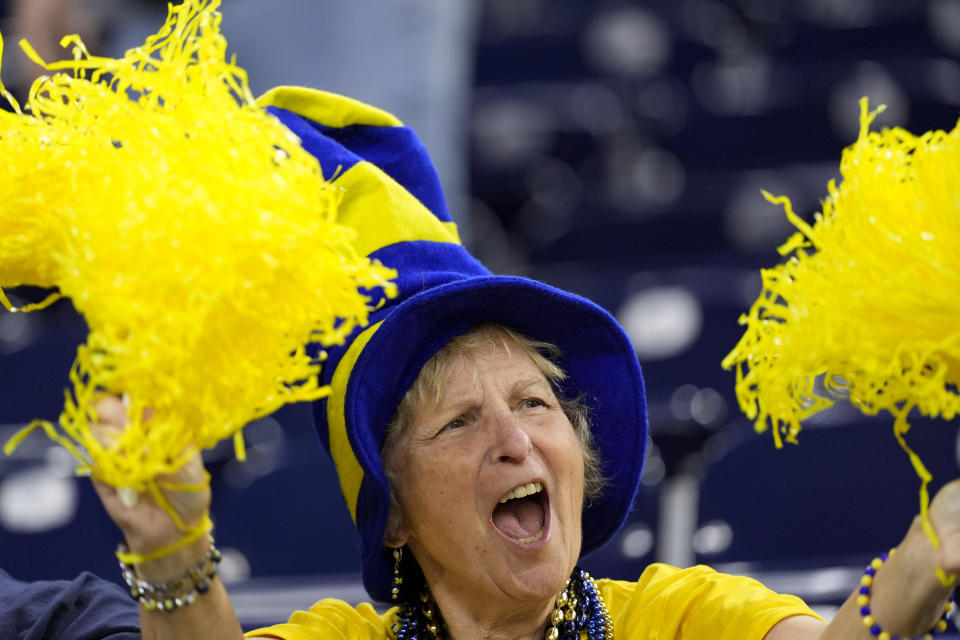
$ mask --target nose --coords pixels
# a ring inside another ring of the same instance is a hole
[[[495,460],[501,462],[523,462],[532,450],[532,442],[530,437],[519,420],[511,412],[507,411],[495,417],[492,421],[496,438],[492,452]]]

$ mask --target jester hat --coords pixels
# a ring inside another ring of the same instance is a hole
[[[268,92],[258,101],[300,138],[303,147],[318,158],[326,179],[343,190],[338,222],[357,229],[356,251],[397,271],[398,295],[380,300],[367,328],[356,330],[342,347],[327,348],[320,384],[331,384],[331,396],[314,404],[315,423],[322,441],[335,463],[345,500],[360,534],[364,586],[375,600],[390,600],[393,558],[383,541],[390,504],[390,490],[380,454],[388,424],[425,362],[450,340],[482,322],[495,322],[560,347],[559,363],[568,375],[560,392],[569,397],[581,396],[590,409],[596,444],[608,483],[602,495],[583,510],[583,554],[601,546],[618,531],[633,504],[645,453],[647,418],[642,376],[632,345],[615,320],[604,310],[588,300],[527,278],[493,275],[461,246],[432,164],[415,134],[389,113],[341,96],[306,89],[281,87]]]

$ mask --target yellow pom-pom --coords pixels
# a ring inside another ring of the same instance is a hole
[[[317,399],[328,393],[318,382],[320,359],[304,349],[309,342],[330,346],[367,321],[370,300],[357,289],[383,287],[390,296],[392,271],[354,253],[351,231],[335,221],[340,191],[325,182],[317,161],[278,120],[254,105],[244,71],[226,58],[226,42],[219,30],[219,0],[188,0],[171,8],[167,21],[158,33],[117,60],[90,56],[76,37],[63,40],[74,49],[74,59],[46,65],[27,45],[28,54],[54,74],[37,79],[22,110],[0,111],[0,287],[27,284],[58,288],[86,319],[90,336],[78,351],[59,428],[35,422],[74,453],[94,478],[135,491],[156,490],[155,477],[176,470],[198,451],[238,432],[245,424],[290,402]],[[91,433],[96,398],[101,392],[128,394],[127,427],[111,444],[103,444]]]
[[[862,101],[861,129],[857,141],[842,152],[840,185],[832,181],[812,227],[794,213],[787,198],[765,195],[771,202],[782,204],[798,231],[779,249],[788,259],[776,268],[762,270],[763,292],[739,322],[747,327],[740,341],[723,362],[723,367],[736,369],[736,390],[740,406],[760,432],[770,426],[778,447],[785,440],[794,441],[802,420],[833,403],[836,395],[847,397],[853,405],[870,415],[886,409],[898,417],[898,431],[906,431],[906,415],[914,406],[925,415],[952,419],[960,409],[960,332],[956,331],[960,308],[960,263],[955,252],[960,243],[960,204],[955,177],[960,173],[960,128],[915,136],[900,128],[869,131],[875,113]],[[814,388],[820,378],[829,395]]]
[[[918,137],[900,128],[869,131],[877,112],[870,112],[866,98],[861,100],[861,124],[858,140],[843,152],[840,167],[842,183],[833,181],[812,226],[795,214],[788,199],[763,192],[769,201],[782,205],[797,230],[779,249],[786,262],[762,272],[763,291],[740,321],[746,328],[742,338],[721,364],[736,371],[736,393],[740,407],[759,432],[771,428],[776,446],[795,441],[803,420],[842,397],[866,415],[887,411],[895,417],[894,432],[921,480],[920,507],[925,532],[935,548],[940,544],[927,515],[931,475],[904,439],[913,409],[927,416],[952,420],[960,410],[960,332],[956,321],[960,316],[960,264],[956,251],[960,243],[960,206],[956,178],[960,173],[960,124],[949,132],[931,131]],[[938,577],[945,586],[952,582],[938,567]]]

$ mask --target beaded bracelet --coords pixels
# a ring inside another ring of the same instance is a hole
[[[156,610],[170,612],[191,604],[200,596],[208,592],[212,581],[218,573],[218,565],[223,557],[215,545],[211,537],[210,546],[201,560],[178,577],[162,582],[150,582],[137,578],[134,565],[120,561],[121,573],[129,589],[129,593],[133,600],[139,602],[148,610]],[[128,552],[126,547],[122,542],[118,547],[118,554]]]
[[[889,554],[884,553],[872,560],[865,570],[861,580],[856,602],[859,606],[863,624],[871,634],[881,640],[931,640],[933,636],[946,630],[948,620],[952,610],[953,596],[948,599],[944,612],[933,628],[927,633],[922,636],[910,639],[892,635],[888,632],[883,630],[876,621],[870,609],[870,601],[871,589],[876,571],[888,560]],[[891,554],[895,551],[891,550]]]

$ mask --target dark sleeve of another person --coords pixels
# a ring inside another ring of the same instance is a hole
[[[88,572],[82,573],[73,580],[24,582],[16,580],[0,569],[0,637],[4,640],[140,640],[138,607],[120,586],[106,581]]]

